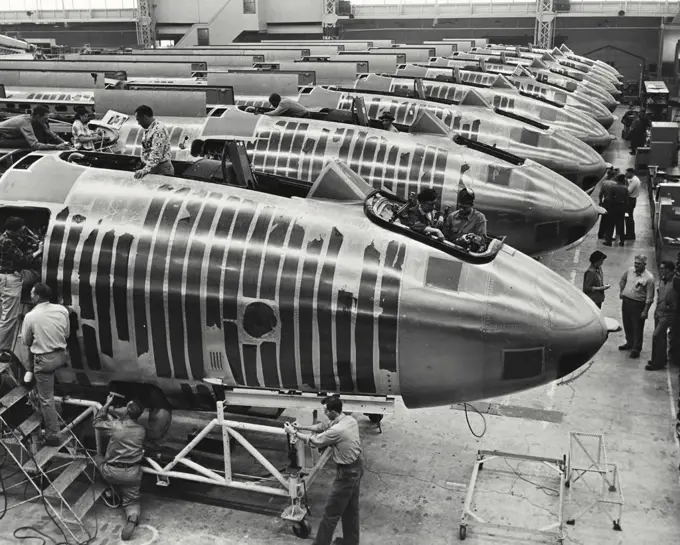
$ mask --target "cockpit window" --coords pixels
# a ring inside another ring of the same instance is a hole
[[[448,241],[439,241],[427,235],[414,231],[399,221],[400,214],[409,203],[402,199],[382,190],[377,190],[368,195],[364,202],[364,210],[367,217],[373,222],[388,230],[401,234],[430,246],[462,261],[478,264],[491,262],[503,246],[503,240],[491,237],[484,238],[484,250],[479,252],[473,250]]]

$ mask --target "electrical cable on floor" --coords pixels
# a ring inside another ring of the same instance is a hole
[[[540,490],[545,494],[549,496],[553,496],[557,497],[560,495],[559,491],[553,488],[546,486],[538,484],[530,480],[525,477],[516,469],[504,458],[505,463],[513,472],[519,479],[530,484],[534,486]]]
[[[487,425],[486,420],[483,414],[474,406],[468,403],[462,403],[464,409],[466,421],[469,429],[473,436],[477,438],[482,438],[485,434],[487,430]],[[469,420],[468,407],[469,407],[481,417],[483,424],[483,430],[480,435],[476,433],[473,429]]]
[[[32,526],[25,526],[14,529],[13,536],[18,540],[33,540],[40,539],[43,545],[47,545],[46,538],[54,545],[72,545],[64,530],[56,520],[51,511],[52,509],[44,495],[44,491],[41,487],[40,492],[40,496],[44,510],[50,519],[59,530],[65,540],[57,542],[55,539]],[[88,537],[85,541],[77,542],[76,545],[90,545],[97,539],[99,530],[97,517],[95,512],[95,531],[93,536],[82,522],[81,525],[85,531]],[[36,466],[36,468],[41,469],[36,461],[33,454],[30,449],[26,449],[30,459]],[[41,537],[30,535],[19,536],[17,532],[29,532],[27,531],[38,533]],[[93,483],[97,475],[95,470],[94,474]],[[94,489],[92,489],[93,498],[94,500]]]

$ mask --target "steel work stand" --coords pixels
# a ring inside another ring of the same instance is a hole
[[[571,503],[573,486],[587,474],[592,472],[600,477],[600,490],[598,496],[579,513],[566,521],[570,525],[574,525],[576,520],[596,506],[601,504],[618,506],[617,518],[612,518],[613,530],[621,531],[622,510],[624,502],[617,465],[608,461],[604,436],[600,434],[596,434],[576,432],[569,432],[569,461],[567,469],[567,479],[565,484],[569,491],[568,499]],[[594,447],[588,444],[589,440],[596,443]],[[582,481],[589,489],[593,490],[583,479]]]
[[[477,525],[484,525],[488,527],[516,532],[528,532],[555,537],[558,544],[562,544],[565,538],[564,531],[564,521],[563,516],[567,462],[565,456],[561,459],[550,458],[496,451],[479,450],[467,492],[459,529],[459,538],[464,541],[467,536],[467,527],[472,524]],[[484,465],[495,459],[505,460],[510,459],[535,462],[543,464],[555,472],[559,477],[559,505],[557,517],[557,521],[539,529],[499,524],[486,521],[472,511],[471,507],[474,497],[478,476]]]
[[[332,449],[327,449],[321,454],[300,443],[295,445],[294,462],[286,471],[279,471],[271,460],[243,435],[244,431],[271,437],[288,438],[280,422],[264,425],[229,420],[225,414],[225,406],[245,406],[265,408],[292,409],[304,411],[299,420],[302,425],[314,424],[323,396],[314,393],[233,387],[227,387],[224,392],[225,400],[216,402],[216,416],[167,464],[146,456],[142,470],[144,474],[156,475],[156,485],[167,487],[172,479],[176,479],[259,493],[273,497],[289,499],[289,506],[279,515],[282,519],[292,523],[292,531],[297,537],[306,538],[310,535],[311,527],[306,518],[308,514],[307,493],[330,457]],[[394,397],[389,396],[341,395],[344,413],[364,413],[375,423],[379,423],[383,416],[394,412]],[[192,452],[198,444],[212,432],[221,432],[223,452],[223,466],[221,470],[214,470],[191,459]],[[237,474],[232,467],[232,448],[237,444],[253,457],[267,473],[266,477]]]

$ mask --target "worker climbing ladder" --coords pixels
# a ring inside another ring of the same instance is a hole
[[[21,384],[12,369],[13,363],[18,370],[20,366],[18,359],[12,353],[12,361],[0,363],[0,384],[12,386],[11,390],[0,398],[0,444],[25,478],[24,483],[35,491],[34,495],[22,501],[7,505],[7,511],[41,499],[48,514],[67,540],[81,543],[89,541],[92,537],[84,523],[85,516],[107,487],[98,471],[95,461],[74,433],[76,427],[95,414],[97,407],[91,406],[67,424],[59,417],[62,430],[58,446],[40,446],[39,436],[42,416],[30,390]],[[84,491],[81,483],[85,483]]]

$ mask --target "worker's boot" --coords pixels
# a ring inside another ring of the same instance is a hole
[[[130,540],[138,523],[138,516],[129,516],[126,525],[123,529],[121,534],[121,538],[124,542]]]

